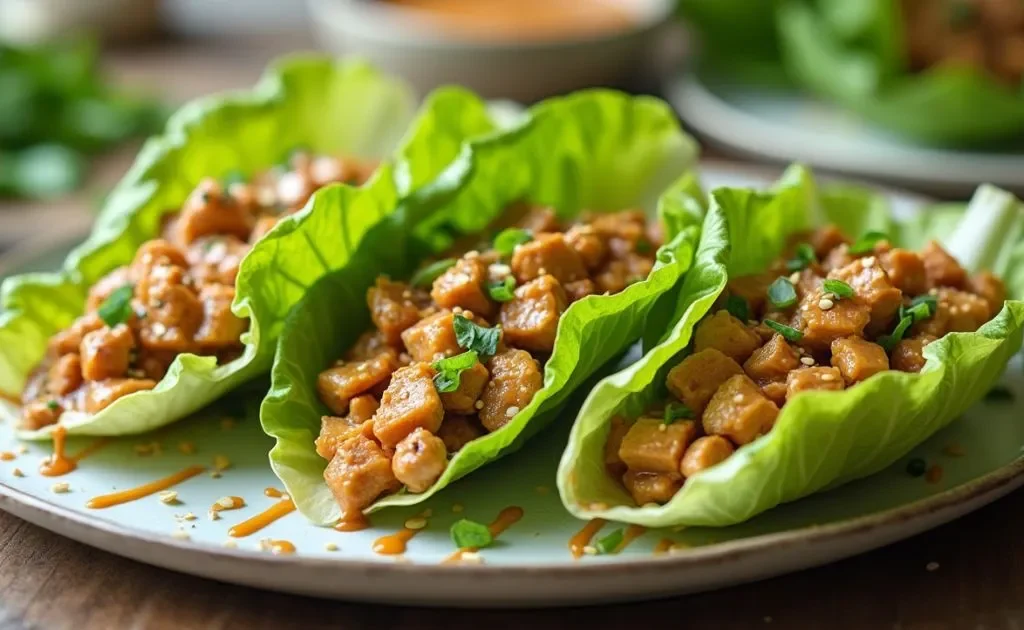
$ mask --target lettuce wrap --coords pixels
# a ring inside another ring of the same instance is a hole
[[[725,188],[713,191],[696,259],[681,291],[674,324],[666,339],[634,365],[599,382],[580,410],[558,470],[558,485],[564,505],[577,518],[601,518],[650,526],[724,526],[739,523],[775,506],[875,473],[889,466],[988,393],[1022,342],[1024,279],[1024,206],[1010,194],[986,185],[980,188],[968,207],[947,205],[905,221],[893,217],[883,197],[851,186],[827,187],[818,194],[808,172],[794,167],[775,191],[767,193]],[[807,391],[785,404],[771,432],[742,447],[724,461],[690,477],[667,504],[637,507],[622,485],[605,471],[604,447],[613,416],[635,417],[666,396],[665,375],[687,354],[694,328],[722,293],[730,276],[760,272],[782,251],[788,236],[828,222],[834,223],[850,235],[883,230],[899,246],[918,247],[933,238],[940,239],[968,270],[989,269],[1004,277],[1010,297],[996,317],[972,333],[951,333],[925,347],[926,367],[919,373],[885,371],[843,391]]]
[[[519,124],[505,131],[467,143],[458,159],[434,183],[401,202],[395,212],[369,230],[361,241],[347,240],[342,225],[375,205],[366,190],[333,189],[318,197],[312,212],[288,219],[252,252],[251,260],[261,267],[262,277],[252,283],[266,292],[306,292],[284,325],[272,374],[272,387],[261,408],[262,427],[278,441],[270,453],[271,465],[302,513],[317,524],[334,524],[342,515],[323,477],[328,462],[318,455],[313,444],[320,431],[321,416],[331,414],[317,395],[316,378],[372,324],[365,296],[379,275],[408,279],[424,260],[447,249],[458,237],[485,234],[510,202],[525,201],[553,207],[566,218],[585,210],[607,211],[641,207],[650,212],[657,207],[663,216],[667,243],[658,251],[656,267],[647,278],[614,295],[592,295],[572,304],[559,320],[554,350],[544,369],[543,389],[501,429],[470,442],[451,459],[439,480],[425,492],[392,494],[376,501],[368,510],[419,503],[457,479],[511,451],[557,417],[573,390],[642,335],[646,316],[667,298],[669,310],[695,249],[702,211],[696,178],[687,172],[696,164],[697,146],[680,128],[671,108],[658,100],[606,91],[587,91],[541,103],[529,110]],[[306,266],[293,264],[293,257],[302,257]],[[674,182],[669,191],[657,202],[660,193]]]
[[[905,26],[899,2],[888,0],[866,0],[859,2],[844,0],[784,0],[779,7],[777,18],[780,45],[787,70],[794,80],[817,95],[833,100],[887,129],[925,143],[960,146],[997,142],[1020,136],[1024,129],[1024,100],[1020,87],[1003,84],[981,70],[958,64],[942,64],[917,73],[911,72],[905,51]]]
[[[88,288],[111,270],[131,262],[140,244],[159,235],[162,216],[177,210],[202,178],[254,173],[277,163],[296,147],[318,152],[385,160],[365,186],[365,198],[374,200],[379,211],[352,216],[345,227],[350,238],[357,239],[402,196],[431,180],[455,156],[464,138],[495,127],[482,100],[459,89],[440,90],[431,96],[410,128],[416,99],[405,84],[363,63],[302,56],[274,64],[252,90],[207,97],[187,104],[171,118],[163,135],[148,140],[129,172],[109,196],[89,238],[69,255],[61,272],[12,277],[3,284],[0,324],[0,391],[8,398],[16,398],[31,371],[44,355],[48,338],[83,313]],[[293,293],[252,291],[250,266],[243,262],[236,284],[237,296],[231,308],[237,316],[251,320],[242,356],[219,366],[215,357],[180,353],[155,389],[125,396],[96,414],[68,410],[59,423],[72,435],[117,435],[141,433],[182,418],[270,368],[280,322],[298,297]],[[21,431],[20,438],[46,439],[57,424],[35,431]],[[17,406],[0,401],[0,414],[16,422]],[[387,160],[400,142],[395,158]]]
[[[782,63],[775,21],[778,0],[760,0],[756,2],[745,0],[680,0],[679,12],[695,30],[701,42],[701,68],[739,80],[774,85],[787,83]]]

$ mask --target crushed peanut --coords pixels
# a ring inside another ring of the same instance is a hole
[[[16,477],[23,477],[25,476],[23,472],[22,472],[20,468],[14,468],[12,472],[13,476]]]
[[[405,521],[404,525],[407,529],[414,530],[419,530],[423,529],[427,526],[427,522],[426,518],[420,517],[414,517]]]
[[[339,549],[338,545],[332,542],[328,542],[330,543],[326,543],[324,547],[325,551],[332,552],[338,551]]]
[[[176,505],[179,503],[178,496],[178,492],[169,490],[163,491],[158,494],[158,499],[163,503],[167,505]]]
[[[58,494],[68,493],[70,490],[70,486],[68,482],[56,482],[51,487],[51,492]]]

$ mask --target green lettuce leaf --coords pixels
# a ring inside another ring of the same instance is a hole
[[[455,157],[464,138],[493,129],[484,103],[470,93],[455,89],[439,91],[430,98],[410,129],[416,101],[407,86],[363,63],[302,56],[275,64],[253,90],[203,98],[186,105],[170,119],[165,133],[148,141],[128,173],[109,197],[88,240],[69,255],[61,272],[12,278],[4,283],[0,319],[0,391],[13,395],[21,390],[30,370],[44,356],[47,339],[82,313],[88,287],[113,269],[130,262],[140,244],[158,235],[162,215],[177,210],[200,179],[239,171],[250,174],[277,163],[297,146],[327,153],[386,159],[402,143],[393,160],[385,161],[365,187],[365,196],[379,210],[354,217],[345,227],[347,238],[356,239],[403,195],[429,181]],[[242,357],[218,367],[214,358],[180,354],[156,389],[124,397],[97,414],[66,412],[61,422],[72,435],[120,435],[148,431],[192,413],[246,381],[269,370],[281,321],[298,296],[294,291],[260,292],[247,289],[252,282],[259,282],[258,261],[246,258],[239,273],[234,313],[251,320]],[[12,404],[2,403],[0,413],[15,422],[19,410]],[[39,431],[19,433],[24,439],[48,438],[53,426]],[[334,196],[349,192],[329,189]]]
[[[1024,207],[1008,193],[989,187],[981,188],[968,208],[943,207],[944,214],[957,210],[958,222],[934,221],[924,218],[903,222],[872,209],[885,207],[882,197],[846,186],[822,191],[812,205],[797,183],[768,194],[736,189],[714,190],[696,259],[681,291],[677,319],[668,339],[635,364],[597,384],[580,411],[558,470],[558,485],[565,507],[578,518],[602,518],[651,526],[723,526],[739,523],[775,506],[878,472],[950,422],[988,392],[1022,342],[1024,319],[1024,278],[1017,268],[1024,253]],[[926,347],[927,365],[919,375],[889,370],[841,392],[808,392],[785,405],[772,432],[741,448],[726,461],[689,478],[672,500],[663,506],[636,507],[626,490],[604,470],[604,446],[612,417],[619,415],[634,417],[667,395],[664,384],[667,371],[686,355],[694,328],[725,288],[728,277],[763,270],[782,250],[789,235],[813,225],[818,214],[852,234],[890,222],[894,239],[901,245],[915,245],[936,237],[974,271],[989,268],[1003,275],[1012,298],[995,318],[973,333],[952,333]]]
[[[739,81],[772,85],[787,83],[782,63],[775,23],[778,0],[758,0],[754,3],[747,0],[680,0],[679,12],[695,30],[701,41],[701,68]]]
[[[898,3],[887,0],[866,0],[862,2],[839,0],[820,1],[813,6],[806,0],[784,0],[779,8],[777,19],[783,56],[789,74],[804,87],[821,96],[834,100],[869,120],[895,132],[925,143],[960,146],[994,143],[1018,136],[1024,131],[1024,97],[1020,90],[1001,84],[980,71],[963,67],[937,67],[914,75],[908,70],[902,48],[902,26]]]
[[[283,226],[256,248],[277,251],[283,261],[307,248],[322,260],[317,281],[301,280],[307,293],[287,319],[272,372],[272,387],[260,410],[263,428],[278,441],[270,453],[271,465],[302,513],[319,525],[336,522],[342,516],[322,476],[327,462],[317,455],[314,445],[326,407],[319,401],[315,386],[318,373],[340,356],[371,323],[364,295],[380,274],[407,279],[427,256],[441,252],[462,235],[484,235],[510,201],[525,200],[554,207],[566,217],[585,209],[600,211],[632,207],[655,208],[659,193],[696,163],[696,144],[680,130],[673,112],[660,101],[605,91],[588,91],[538,104],[510,130],[467,143],[460,158],[434,184],[401,201],[396,211],[374,226],[351,251],[330,227],[362,211],[364,191],[318,200],[322,207]],[[693,255],[699,226],[700,204],[676,198],[699,190],[691,174],[680,178],[660,204],[673,238],[659,250],[657,266],[648,278],[613,296],[590,296],[572,305],[560,320],[555,348],[545,368],[544,387],[506,426],[467,445],[450,460],[446,472],[429,491],[418,494],[395,494],[379,500],[371,509],[421,502],[455,480],[513,450],[557,417],[574,388],[643,334],[645,318],[663,296],[674,292]],[[264,290],[289,290],[298,269],[290,263],[265,267]],[[335,263],[339,248],[352,253],[341,265]],[[582,343],[597,338],[601,343]]]

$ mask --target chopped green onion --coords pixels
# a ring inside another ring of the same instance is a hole
[[[998,385],[995,386],[986,394],[985,399],[989,401],[1000,402],[1012,402],[1015,398],[1015,393],[1006,386]]]
[[[512,275],[506,277],[503,281],[494,282],[488,285],[488,293],[491,299],[500,302],[507,302],[514,299],[514,290],[517,283]]]
[[[690,419],[695,417],[693,410],[686,405],[681,403],[670,403],[665,406],[663,423],[669,425],[681,419]]]
[[[766,319],[762,322],[771,329],[777,332],[781,335],[788,341],[795,342],[800,341],[803,337],[803,333],[796,329],[791,327],[769,319]]]
[[[849,246],[848,252],[853,255],[859,255],[868,253],[874,250],[877,243],[888,240],[889,236],[885,233],[877,231],[870,231],[861,236],[856,242]]]
[[[807,243],[801,243],[796,246],[794,253],[794,258],[787,261],[786,266],[787,270],[791,272],[801,271],[813,264],[817,262],[817,257],[812,246]]]
[[[624,540],[624,530],[620,528],[603,537],[596,542],[595,547],[598,553],[602,555],[612,554],[616,552]]]
[[[479,326],[467,318],[461,315],[454,315],[453,326],[458,345],[464,349],[476,352],[479,356],[486,357],[492,356],[497,353],[497,346],[501,336],[501,328],[490,328]]]
[[[505,257],[511,256],[513,254],[515,247],[532,240],[532,235],[529,231],[518,228],[507,228],[499,233],[494,239],[493,248],[500,254]]]
[[[414,274],[410,281],[410,284],[417,287],[425,287],[429,286],[447,270],[456,265],[457,260],[450,258],[440,260],[433,263],[422,268]]]
[[[885,335],[878,338],[877,343],[883,347],[887,351],[891,351],[903,338],[908,329],[914,324],[914,317],[907,315],[902,317],[891,335]]]
[[[787,278],[783,277],[779,277],[770,285],[767,291],[768,299],[775,308],[784,309],[795,305],[798,301],[796,291],[792,282]]]
[[[906,472],[913,477],[919,477],[924,475],[927,470],[927,463],[922,458],[912,458],[907,465]]]
[[[835,295],[837,298],[846,299],[854,297],[855,293],[854,289],[847,283],[843,281],[835,279],[826,279],[823,284],[824,290]]]
[[[750,320],[750,308],[746,299],[736,295],[730,295],[726,301],[726,310],[732,315],[744,323]]]
[[[450,530],[450,536],[455,545],[461,549],[480,549],[489,546],[493,541],[493,536],[487,526],[477,522],[466,519],[461,519],[453,524]]]
[[[915,323],[931,318],[933,314],[929,307],[926,303],[921,303],[903,310],[901,314],[903,316],[910,316]]]
[[[55,400],[51,399],[46,404],[47,408],[52,411],[57,411],[60,407],[59,403]]]
[[[461,354],[435,362],[432,367],[439,373],[433,378],[436,390],[440,393],[448,393],[456,391],[460,385],[462,372],[473,367],[478,361],[477,352],[468,351]]]
[[[99,307],[97,311],[98,316],[103,320],[106,325],[112,328],[128,320],[133,313],[131,302],[134,292],[134,285],[130,284],[126,284],[113,291]]]
[[[923,304],[927,305],[930,312],[930,316],[932,316],[937,312],[938,306],[938,302],[937,297],[929,294],[925,294],[915,297],[911,302],[911,308],[917,307],[918,305]]]

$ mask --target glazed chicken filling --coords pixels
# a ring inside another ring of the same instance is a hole
[[[593,214],[572,225],[561,225],[550,209],[534,208],[517,224],[470,252],[426,266],[407,283],[379,278],[366,297],[375,329],[365,333],[343,359],[318,375],[318,396],[334,415],[324,417],[316,451],[330,462],[323,475],[345,515],[356,515],[382,495],[404,489],[415,494],[428,490],[445,471],[450,455],[485,433],[501,429],[526,407],[543,385],[543,365],[554,347],[559,320],[571,303],[590,295],[615,293],[648,276],[654,265],[658,236],[641,211]]]
[[[281,218],[302,208],[316,189],[334,182],[361,183],[368,178],[373,166],[352,161],[294,151],[286,163],[248,180],[232,175],[223,182],[208,178],[198,185],[179,212],[168,215],[160,238],[143,243],[131,264],[115,269],[89,289],[85,314],[49,340],[45,357],[32,373],[23,392],[22,428],[33,430],[56,423],[67,409],[95,414],[123,396],[155,387],[180,352],[212,356],[225,363],[241,354],[240,337],[249,325],[231,312],[238,266],[249,248]]]
[[[906,47],[911,68],[918,72],[939,65],[958,65],[980,69],[1008,84],[1018,86],[1024,73],[1024,4],[1017,0],[903,0],[902,5],[904,21],[906,25]]]
[[[670,370],[665,381],[671,399],[632,422],[615,417],[606,443],[605,463],[609,473],[620,479],[638,505],[667,503],[691,476],[728,458],[737,449],[771,430],[782,407],[795,396],[810,390],[843,390],[887,369],[918,373],[925,365],[924,347],[950,332],[973,332],[996,315],[1003,306],[1005,291],[1002,281],[986,271],[972,278],[938,243],[930,242],[920,253],[892,247],[880,233],[868,234],[853,244],[833,226],[799,238],[789,251],[765,273],[732,279],[717,309],[696,326],[691,354]]]

